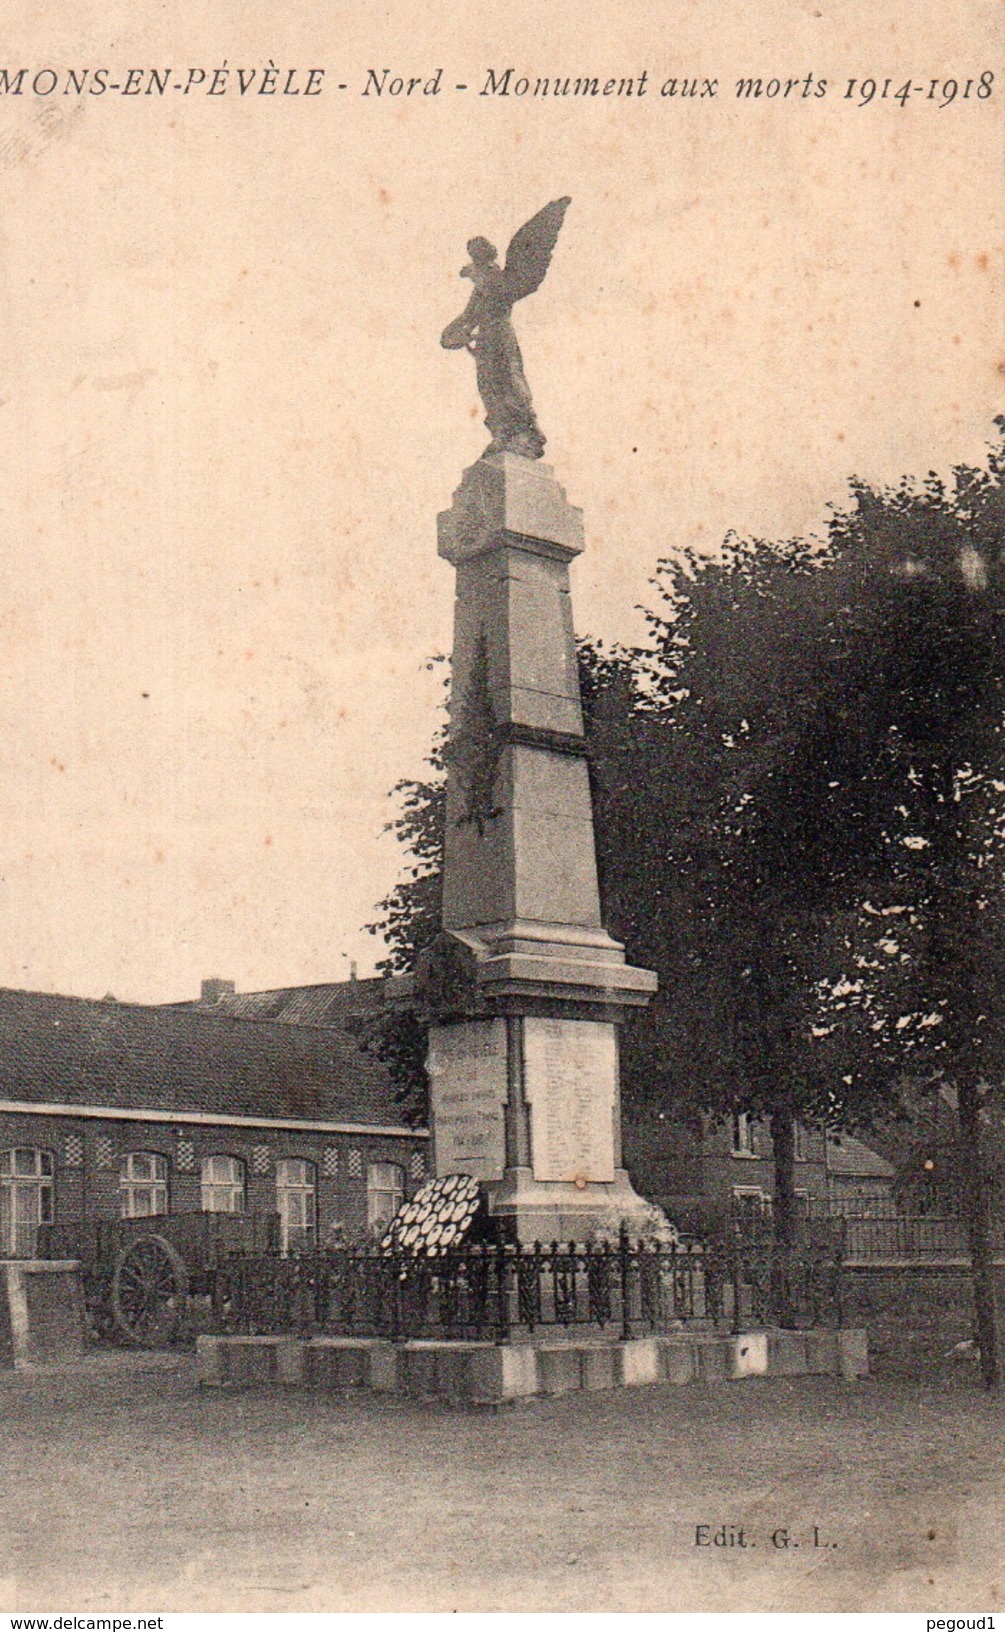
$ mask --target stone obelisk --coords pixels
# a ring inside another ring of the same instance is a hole
[[[447,789],[442,937],[420,963],[413,989],[430,1023],[428,1065],[437,1174],[464,1171],[484,1182],[492,1212],[519,1241],[613,1238],[624,1220],[634,1232],[652,1219],[621,1168],[618,1033],[626,1008],[647,1003],[657,984],[653,973],[626,965],[623,948],[603,928],[569,586],[569,564],[583,549],[583,519],[540,457],[543,447],[509,317],[513,301],[534,290],[543,279],[568,200],[542,210],[511,242],[503,271],[486,239],[468,243],[474,292],[466,312],[444,332],[444,345],[473,349],[493,443],[465,473],[449,510],[439,516],[439,553],[457,570]]]

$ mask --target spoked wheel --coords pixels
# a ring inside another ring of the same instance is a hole
[[[161,1347],[170,1343],[179,1335],[186,1312],[189,1287],[189,1277],[184,1261],[170,1242],[160,1236],[144,1236],[135,1240],[122,1250],[117,1258],[112,1281],[112,1310],[116,1327],[121,1334],[136,1346]]]

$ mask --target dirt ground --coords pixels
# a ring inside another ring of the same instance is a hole
[[[921,1385],[889,1377],[850,1384],[808,1379],[647,1388],[537,1400],[491,1415],[368,1396],[198,1390],[192,1356],[105,1353],[77,1365],[1,1377],[0,1610],[53,1611],[466,1609],[481,1610],[908,1610],[979,1613],[1000,1608],[1005,1583],[1005,1405],[981,1395],[965,1365]],[[699,1525],[731,1536],[733,1546],[696,1546]]]

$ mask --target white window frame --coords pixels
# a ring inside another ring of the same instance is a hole
[[[369,1162],[367,1170],[367,1221],[369,1234],[382,1233],[405,1199],[407,1192],[407,1177],[405,1168],[399,1163],[387,1161]]]
[[[766,1219],[772,1216],[773,1206],[772,1197],[759,1186],[732,1186],[731,1199],[734,1204],[750,1201],[757,1201],[759,1214]]]
[[[0,1152],[0,1257],[26,1258],[35,1256],[37,1249],[37,1231],[40,1225],[53,1223],[55,1218],[55,1158],[51,1151],[42,1147],[16,1146]]]
[[[275,1172],[277,1209],[280,1219],[281,1252],[285,1255],[296,1245],[311,1247],[317,1244],[317,1165],[304,1158],[277,1158]],[[302,1213],[302,1219],[290,1218],[294,1210]]]
[[[205,1212],[220,1212],[243,1215],[245,1209],[246,1185],[246,1164],[241,1158],[221,1153],[215,1153],[202,1158],[200,1169],[201,1210]],[[228,1164],[226,1168],[213,1164]]]
[[[735,1113],[732,1118],[731,1127],[731,1154],[733,1158],[744,1160],[757,1159],[758,1155],[755,1147],[753,1118],[747,1113]]]
[[[154,1151],[130,1151],[121,1158],[119,1187],[120,1199],[120,1214],[123,1218],[160,1217],[169,1213],[169,1168],[167,1158]],[[149,1162],[152,1170],[150,1176],[143,1176],[136,1171],[138,1162]],[[148,1207],[137,1207],[137,1199],[144,1195],[152,1204]]]

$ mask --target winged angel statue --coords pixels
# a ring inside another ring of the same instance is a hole
[[[566,197],[546,205],[515,234],[508,247],[504,268],[498,266],[496,248],[484,237],[476,237],[466,244],[470,262],[459,275],[471,280],[474,287],[465,311],[444,330],[440,344],[447,349],[466,349],[475,357],[477,386],[486,411],[485,425],[493,438],[485,453],[514,452],[530,458],[542,458],[545,440],[537,422],[511,317],[513,304],[536,291],[544,280],[570,198]]]

